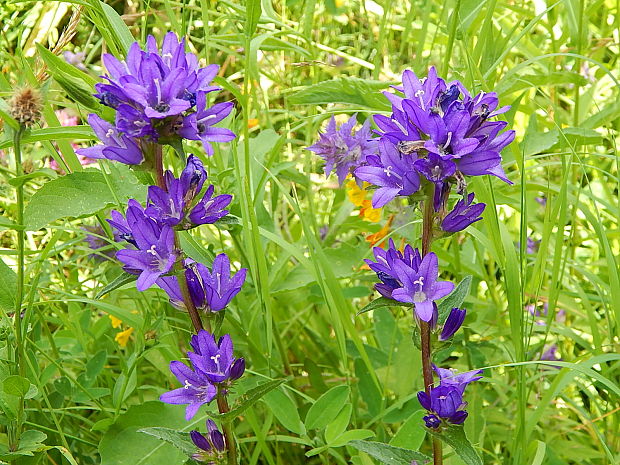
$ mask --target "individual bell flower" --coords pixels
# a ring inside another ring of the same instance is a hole
[[[415,307],[415,313],[417,317],[426,322],[430,322],[433,317],[434,301],[446,296],[454,289],[454,283],[447,281],[437,281],[438,275],[438,260],[436,255],[431,252],[426,255],[422,260],[418,269],[416,270],[397,260],[394,264],[396,274],[403,287],[396,289],[392,292],[392,298],[399,301],[407,303],[413,303]]]
[[[76,153],[90,158],[101,159],[107,159],[121,162],[126,164],[135,165],[142,163],[144,157],[138,143],[133,139],[120,132],[115,126],[95,114],[88,115],[88,121],[97,136],[104,144],[77,149]]]
[[[116,258],[124,264],[123,269],[130,273],[139,275],[137,282],[138,290],[143,291],[149,288],[163,275],[170,272],[179,255],[174,243],[174,232],[169,226],[160,224],[152,218],[147,215],[141,205],[133,199],[128,202],[128,206],[125,218],[118,212],[113,212],[113,221],[109,221],[111,225],[118,229],[120,233],[119,237],[125,239],[137,248],[119,250],[116,254]]]
[[[242,376],[245,370],[245,360],[242,358],[235,359],[233,356],[233,345],[231,337],[227,334],[223,336],[216,342],[214,335],[204,330],[202,330],[192,337],[190,344],[195,352],[188,352],[188,356],[193,365],[199,369],[213,384],[220,385],[228,385]]]
[[[451,311],[443,326],[442,331],[439,337],[439,341],[445,341],[452,337],[461,326],[465,318],[466,314],[466,309],[461,309],[454,307]]]
[[[185,224],[190,227],[205,224],[212,224],[228,214],[230,212],[224,208],[230,204],[232,200],[232,195],[226,194],[222,194],[217,196],[213,196],[214,190],[214,186],[210,185],[203,196],[189,213],[188,218],[190,222]]]
[[[418,249],[414,249],[409,245],[405,245],[404,252],[400,252],[396,247],[394,241],[390,237],[389,242],[389,246],[386,251],[380,247],[374,247],[373,251],[375,258],[375,262],[369,259],[365,259],[366,263],[382,282],[374,285],[375,289],[385,298],[393,299],[392,292],[396,289],[403,287],[403,284],[400,282],[395,269],[395,262],[399,261],[403,263],[407,266],[415,270],[419,268],[421,261],[420,253]]]
[[[441,385],[431,388],[429,394],[423,391],[418,392],[417,396],[421,406],[429,412],[430,415],[423,417],[427,427],[435,429],[439,428],[443,422],[451,424],[459,425],[463,423],[469,414],[465,409],[467,403],[463,401],[463,393],[456,386],[445,385]]]
[[[481,215],[487,205],[483,203],[472,204],[474,197],[474,193],[470,193],[468,196],[458,201],[452,210],[444,218],[441,224],[441,230],[452,233],[464,230],[470,225],[482,219]]]
[[[226,253],[221,253],[215,259],[211,269],[200,263],[187,263],[185,273],[191,298],[193,303],[197,309],[207,312],[216,312],[225,308],[240,291],[246,278],[247,268],[242,268],[235,274],[231,275],[230,261]],[[185,309],[185,307],[177,278],[173,276],[163,276],[157,283],[168,295],[173,306],[180,309]]]
[[[217,463],[223,456],[226,449],[224,437],[217,427],[213,420],[209,419],[207,421],[207,432],[205,435],[193,429],[190,433],[190,438],[192,441],[199,449],[196,453],[192,454],[192,459],[201,462]]]
[[[357,122],[357,114],[355,114],[338,128],[333,115],[330,120],[324,133],[319,133],[319,141],[306,148],[315,153],[325,160],[325,173],[327,177],[335,170],[340,185],[342,185],[347,176],[366,161],[367,157],[376,153],[376,142],[371,140],[370,127],[370,121],[366,120],[359,130],[352,131]]]
[[[182,405],[187,404],[186,411],[186,420],[191,420],[202,405],[210,403],[220,392],[223,396],[233,382],[242,376],[245,369],[245,360],[241,358],[235,359],[233,355],[233,344],[229,335],[223,335],[216,344],[213,334],[201,329],[196,335],[192,336],[190,343],[193,350],[187,353],[192,366],[193,370],[183,363],[178,361],[171,361],[170,369],[183,387],[165,393],[160,396],[161,401],[169,404]]]
[[[405,98],[413,100],[423,110],[428,110],[437,106],[438,98],[445,92],[447,87],[445,81],[438,76],[436,69],[433,65],[429,70],[426,79],[419,79],[413,71],[409,70],[404,71],[402,78],[402,86],[391,86],[405,96],[403,97],[390,92],[384,92],[384,94],[392,104],[394,108],[402,109],[402,102]]]
[[[456,370],[440,368],[435,365],[431,365],[440,380],[440,384],[446,386],[452,386],[458,389],[462,393],[463,393],[468,384],[474,381],[481,379],[482,370],[477,370],[461,373],[457,373]]]
[[[228,116],[232,110],[234,106],[232,102],[219,103],[209,107],[206,104],[206,94],[203,92],[198,92],[196,98],[196,112],[192,113],[184,118],[182,126],[177,131],[180,136],[190,140],[201,140],[205,151],[210,157],[214,152],[210,142],[229,142],[237,136],[229,129],[214,127],[212,126]]]
[[[373,155],[367,157],[367,165],[357,168],[354,173],[355,177],[378,187],[373,195],[372,204],[374,208],[380,208],[384,206],[397,196],[408,196],[418,191],[420,187],[420,181],[418,173],[413,168],[414,154],[402,155],[393,143],[386,139],[382,139],[379,144],[379,156]]]

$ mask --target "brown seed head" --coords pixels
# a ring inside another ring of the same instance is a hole
[[[29,87],[25,87],[16,91],[10,102],[10,115],[14,118],[22,125],[26,127],[32,126],[35,122],[39,120],[41,116],[41,111],[42,103],[40,95],[38,91]]]

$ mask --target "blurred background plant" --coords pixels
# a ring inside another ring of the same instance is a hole
[[[186,145],[206,162],[211,182],[236,195],[230,209],[242,223],[202,228],[183,234],[185,252],[208,264],[217,253],[225,250],[238,267],[249,267],[248,281],[232,306],[223,330],[235,337],[235,348],[247,358],[249,372],[270,378],[291,376],[291,380],[244,412],[236,430],[243,464],[331,463],[369,465],[377,462],[349,441],[368,438],[415,450],[424,442],[423,413],[414,396],[422,385],[418,353],[411,343],[410,319],[386,308],[355,316],[372,297],[373,277],[361,260],[372,256],[371,245],[390,237],[397,241],[418,237],[420,228],[411,211],[399,205],[372,212],[353,186],[339,188],[334,178],[324,179],[320,159],[306,150],[333,114],[341,124],[357,111],[360,124],[370,114],[390,111],[382,94],[408,67],[423,77],[431,64],[445,77],[459,79],[471,90],[498,91],[501,104],[513,105],[507,117],[518,138],[502,155],[512,187],[488,178],[475,180],[476,198],[489,206],[482,220],[435,250],[451,281],[473,276],[464,331],[435,360],[463,370],[486,367],[485,382],[471,387],[467,433],[487,464],[606,464],[620,461],[620,339],[620,185],[617,135],[620,128],[619,4],[613,0],[507,1],[290,0],[285,2],[249,1],[250,8],[232,1],[187,0],[116,1],[105,4],[90,0],[82,2],[4,2],[0,7],[0,114],[2,121],[0,171],[6,180],[14,176],[13,135],[16,127],[7,105],[15,91],[28,83],[43,96],[42,119],[22,139],[25,202],[26,283],[23,320],[27,387],[14,379],[6,351],[15,341],[13,331],[16,246],[14,185],[0,183],[0,296],[2,347],[0,403],[2,426],[12,422],[20,396],[26,398],[25,430],[17,455],[0,446],[0,460],[28,463],[172,464],[185,462],[182,451],[136,430],[154,426],[191,429],[204,424],[204,413],[187,427],[182,409],[155,400],[174,385],[167,362],[183,357],[189,325],[158,288],[141,294],[123,281],[110,257],[115,248],[102,223],[110,208],[119,208],[130,197],[145,199],[145,174],[103,161],[93,165],[75,155],[75,148],[95,140],[85,115],[103,110],[90,93],[104,71],[100,58],[104,51],[122,54],[129,42],[172,30],[188,38],[188,48],[206,63],[220,64],[218,101],[234,100],[238,112],[225,122],[241,138],[207,159],[199,143]],[[256,32],[247,24],[253,10],[261,12]],[[254,386],[241,379],[237,396]],[[451,455],[446,464],[460,464],[462,459]]]

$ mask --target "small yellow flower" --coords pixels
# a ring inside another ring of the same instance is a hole
[[[360,216],[364,219],[375,223],[380,221],[381,217],[381,208],[376,209],[372,207],[371,200],[365,199],[363,202],[362,207],[360,211]]]
[[[350,179],[346,185],[347,190],[346,190],[349,200],[356,206],[362,206],[364,200],[366,196],[366,192],[365,189],[359,187],[357,183],[354,179]]]
[[[128,329],[120,332],[116,334],[115,339],[115,340],[119,345],[121,348],[125,348],[127,344],[130,337],[134,330],[134,328],[130,327]]]
[[[114,328],[118,328],[121,326],[122,322],[122,320],[110,314],[111,315],[108,315],[111,321],[112,327]]]
[[[258,126],[259,122],[260,121],[256,118],[252,118],[248,119],[248,128],[252,128]]]

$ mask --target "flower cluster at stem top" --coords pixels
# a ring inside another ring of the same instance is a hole
[[[220,103],[211,106],[207,104],[208,94],[221,89],[211,84],[219,69],[217,65],[200,67],[196,56],[185,51],[185,40],[179,40],[175,33],[169,32],[164,38],[160,49],[153,37],[149,35],[145,51],[135,42],[130,46],[125,62],[109,54],[104,54],[103,61],[109,74],[104,77],[107,82],[96,84],[97,96],[103,105],[113,108],[116,112],[114,124],[95,114],[90,114],[87,120],[103,144],[77,150],[82,155],[94,158],[104,158],[132,165],[142,163],[146,157],[144,147],[152,143],[173,144],[183,139],[201,140],[205,151],[209,156],[214,152],[210,142],[228,142],[235,138],[235,134],[227,129],[213,126],[229,115],[233,107],[232,102]]]

